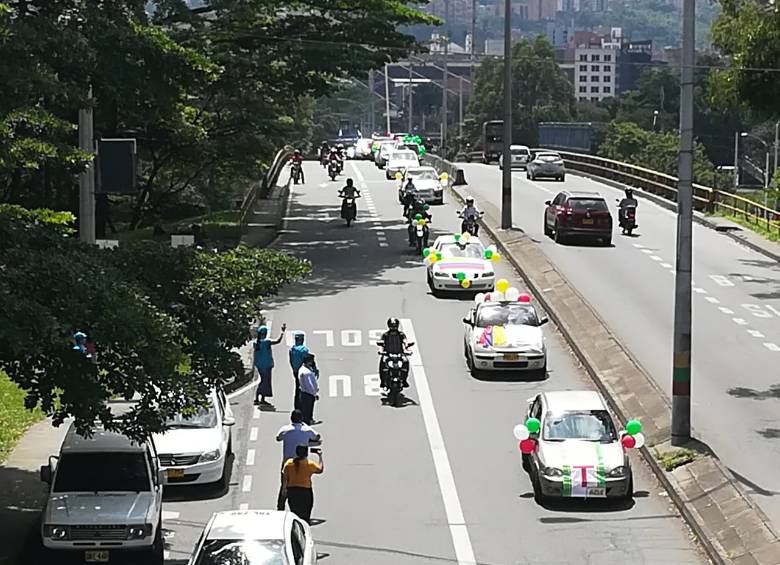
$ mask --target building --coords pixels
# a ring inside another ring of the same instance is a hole
[[[627,42],[622,45],[620,53],[620,57],[618,65],[618,94],[634,89],[637,81],[643,70],[649,66],[652,62],[653,56],[653,44],[652,40]]]
[[[587,46],[574,47],[574,94],[579,101],[600,101],[606,98],[614,97],[617,93],[617,61],[620,50],[610,46]]]
[[[553,20],[555,17],[558,10],[558,4],[559,0],[527,0],[528,14],[528,20],[534,21],[547,20]]]

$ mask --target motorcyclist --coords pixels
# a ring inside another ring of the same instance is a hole
[[[338,195],[343,198],[342,203],[342,218],[344,215],[344,210],[346,206],[347,198],[351,198],[354,199],[360,197],[360,191],[354,186],[354,182],[352,178],[348,178],[346,181],[346,185],[340,189]],[[356,205],[352,204],[355,206],[355,212],[354,216],[356,217]]]
[[[473,197],[467,197],[466,200],[465,207],[459,213],[459,215],[463,220],[461,227],[462,232],[466,231],[467,220],[470,218],[474,219],[474,236],[478,235],[479,226],[476,222],[476,219],[482,214],[475,206]]]
[[[388,374],[386,366],[386,354],[408,354],[409,344],[405,334],[399,329],[400,323],[397,318],[389,318],[387,321],[387,331],[383,333],[377,344],[379,346],[381,355],[379,365],[380,382],[383,389],[389,389]],[[408,358],[404,355],[403,360],[402,371],[403,387],[407,389],[408,385],[409,362]]]
[[[638,205],[638,201],[634,198],[633,193],[633,189],[628,186],[625,190],[625,197],[620,201],[618,205],[619,209],[619,216],[620,224],[622,225],[626,208],[632,207],[636,209]]]
[[[403,213],[404,217],[407,217],[409,210],[413,204],[415,200],[416,196],[416,188],[413,182],[410,178],[407,184],[403,189],[402,194],[402,202],[404,209]]]
[[[301,152],[299,149],[295,149],[293,154],[290,159],[293,167],[299,167],[300,173],[300,179],[303,184],[305,181],[304,174],[302,165],[303,161],[303,157]]]
[[[330,152],[329,145],[327,141],[323,141],[320,147],[319,152],[320,161],[323,165],[323,166],[327,165],[328,156]]]
[[[432,220],[432,215],[428,212],[429,206],[420,198],[416,195],[413,195],[414,200],[407,210],[406,218],[407,217],[409,223],[408,228],[409,242],[409,246],[412,247],[416,244],[416,234],[414,226],[414,220],[418,214],[427,221]]]

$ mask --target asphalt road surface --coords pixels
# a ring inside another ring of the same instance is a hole
[[[552,325],[546,326],[550,373],[545,381],[510,379],[476,380],[467,373],[462,353],[462,319],[470,304],[469,300],[432,298],[426,285],[424,267],[407,246],[394,182],[386,181],[370,162],[350,162],[337,182],[330,182],[319,165],[306,163],[306,185],[295,186],[284,232],[275,247],[312,260],[314,271],[308,280],[290,287],[270,304],[272,335],[286,322],[290,339],[294,330],[306,331],[308,345],[317,356],[321,390],[315,413],[322,439],[326,473],[315,478],[314,535],[322,563],[391,565],[448,563],[513,564],[688,564],[705,562],[661,488],[638,457],[634,459],[636,501],[630,504],[556,504],[544,509],[534,501],[530,481],[522,469],[512,427],[522,420],[527,399],[542,390],[591,388],[590,384]],[[278,428],[289,421],[294,389],[285,342],[275,347],[274,396],[275,411],[258,410],[251,406],[253,390],[236,395],[232,401],[237,420],[234,430],[235,462],[229,491],[206,500],[170,501],[166,506],[170,565],[185,560],[211,511],[229,508],[275,508],[282,447],[274,440]],[[376,340],[390,315],[402,318],[403,328],[416,343],[412,378],[403,407],[384,406],[378,391]],[[340,200],[335,195],[349,175],[363,192],[356,223],[348,229],[339,217]],[[444,234],[459,228],[455,205],[433,206],[433,226]],[[497,266],[498,275],[520,283],[504,261]],[[187,498],[184,488],[177,496]]]
[[[777,526],[780,522],[780,484],[776,470],[780,467],[780,318],[780,264],[708,228],[694,223],[692,386],[692,418],[695,435],[712,447]],[[633,237],[621,236],[616,226],[611,249],[577,242],[561,246],[542,234],[544,203],[562,190],[598,191],[606,198],[616,221],[616,201],[623,192],[587,178],[568,174],[565,183],[548,180],[528,181],[523,171],[514,171],[513,176],[513,223],[538,241],[545,254],[588,301],[667,394],[671,396],[671,382],[676,214],[641,198],[637,212],[638,228]],[[474,198],[500,203],[501,173],[497,166],[464,163],[465,176]]]

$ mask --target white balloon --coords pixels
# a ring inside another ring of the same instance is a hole
[[[485,298],[485,293],[477,293],[474,298],[474,299],[476,303],[480,303],[484,302]]]
[[[523,424],[517,424],[513,429],[513,433],[516,438],[521,441],[530,438],[530,433],[527,427]]]
[[[645,442],[645,437],[641,432],[634,435],[635,443],[634,448],[638,449],[644,446]]]
[[[501,292],[496,290],[491,293],[491,300],[495,302],[501,302],[506,300],[504,292]]]
[[[517,301],[520,295],[520,291],[517,288],[513,287],[509,287],[505,292],[506,300],[513,302]]]

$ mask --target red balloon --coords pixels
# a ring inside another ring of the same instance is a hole
[[[490,293],[486,293],[484,297],[484,299],[487,303],[488,302],[491,300],[491,295]]]
[[[621,442],[624,448],[630,449],[635,447],[636,441],[634,437],[626,434],[622,437]]]
[[[518,302],[525,303],[530,303],[531,301],[531,297],[527,294],[521,294],[518,298]]]
[[[526,439],[519,442],[519,448],[522,454],[529,454],[534,452],[536,448],[536,440],[529,438]]]

